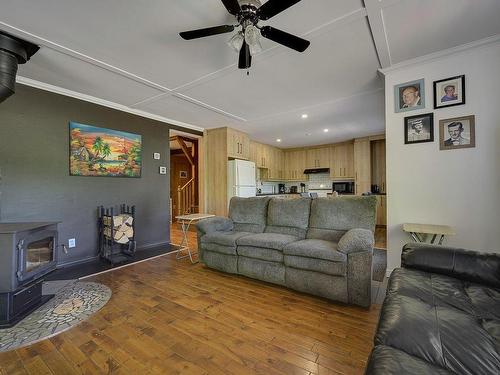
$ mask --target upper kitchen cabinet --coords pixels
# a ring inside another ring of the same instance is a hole
[[[248,160],[250,159],[250,140],[249,136],[245,133],[236,130],[231,128],[227,128],[227,149],[228,157],[230,158]]]
[[[255,162],[257,168],[269,168],[270,164],[271,154],[270,152],[271,146],[252,141],[250,143],[250,160]]]
[[[266,160],[266,166],[261,175],[262,179],[266,181],[281,181],[285,180],[284,163],[284,153],[282,150],[275,147],[263,145],[265,146],[268,157]]]
[[[306,168],[306,150],[302,149],[297,150],[288,150],[284,152],[284,159],[285,179],[291,181],[307,181],[307,176],[303,174],[303,173]]]
[[[336,144],[330,147],[330,177],[333,179],[355,179],[354,162],[354,144],[351,142],[345,142],[347,143]]]
[[[330,147],[322,147],[320,148],[314,148],[306,150],[306,169],[325,168],[330,168]]]

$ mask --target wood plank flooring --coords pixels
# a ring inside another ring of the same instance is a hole
[[[52,338],[24,348],[0,354],[0,374],[253,374],[362,374],[371,348],[380,309],[380,305],[373,305],[369,310],[335,303],[243,277],[225,274],[207,268],[199,264],[191,265],[188,259],[177,261],[172,254],[86,279],[107,284],[114,291],[110,302],[96,314],[76,327]]]

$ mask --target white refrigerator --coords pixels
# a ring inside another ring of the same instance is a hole
[[[241,160],[230,160],[228,163],[228,203],[232,196],[245,197],[249,197],[256,196],[256,170],[255,163],[253,162]]]

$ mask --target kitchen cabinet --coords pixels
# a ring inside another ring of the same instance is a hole
[[[227,153],[229,158],[249,160],[250,156],[250,139],[248,135],[242,132],[227,127]]]
[[[306,165],[307,169],[322,168],[330,168],[330,147],[322,147],[320,148],[314,148],[306,150]]]
[[[380,193],[386,193],[386,149],[385,138],[380,140],[372,141],[371,144],[371,180],[373,185],[378,185]]]
[[[306,168],[306,151],[302,149],[298,150],[292,150],[284,152],[284,159],[285,179],[291,181],[307,181],[307,176],[303,174],[303,173]]]
[[[376,223],[377,225],[386,226],[387,224],[387,199],[386,195],[377,195],[377,212]]]
[[[257,168],[269,168],[270,162],[270,148],[272,147],[255,141],[250,141],[250,160],[255,162]]]
[[[285,180],[284,171],[284,152],[280,149],[271,146],[267,146],[268,150],[267,151],[269,155],[269,164],[267,168],[267,176],[265,171],[264,176],[267,181],[281,181]]]
[[[354,161],[355,183],[355,193],[360,196],[363,193],[371,191],[371,155],[370,142],[369,138],[361,138],[354,141]]]
[[[333,179],[351,179],[355,177],[354,166],[354,144],[351,142],[345,143],[333,145],[330,149],[330,177]]]

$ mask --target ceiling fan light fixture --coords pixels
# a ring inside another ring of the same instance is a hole
[[[241,50],[243,43],[245,39],[242,32],[238,32],[228,41],[228,45],[236,51],[237,53]]]
[[[259,53],[262,52],[263,49],[261,44],[260,41],[257,41],[255,44],[251,45],[249,45],[250,53],[253,57],[254,56]]]

